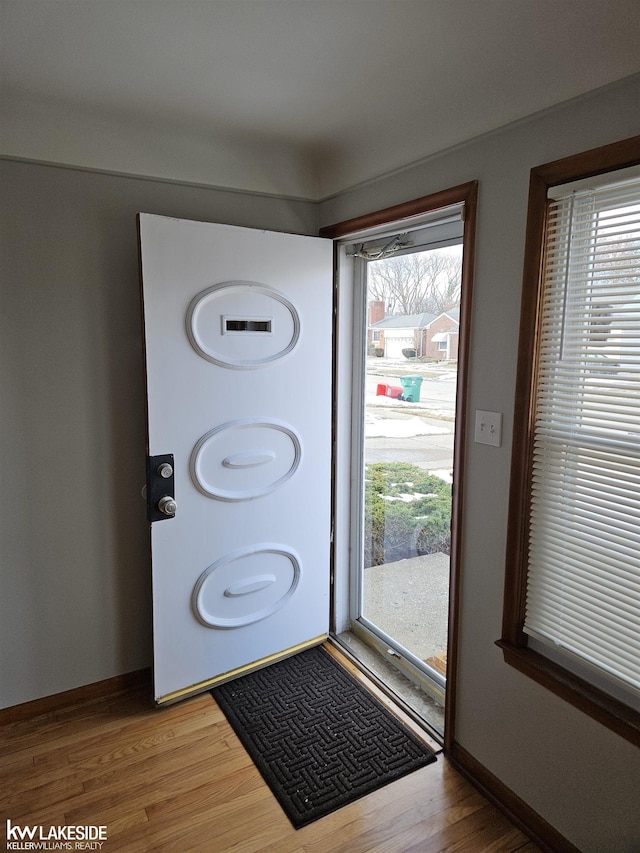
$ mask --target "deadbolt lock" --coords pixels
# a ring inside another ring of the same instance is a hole
[[[174,458],[172,454],[164,454],[155,456],[148,456],[146,468],[147,472],[147,487],[146,491],[147,503],[147,517],[150,522],[164,521],[171,519],[176,515],[177,507],[175,496],[174,469]]]

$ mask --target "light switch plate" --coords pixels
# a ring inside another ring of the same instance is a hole
[[[474,439],[476,443],[482,443],[500,447],[501,446],[502,432],[502,413],[484,411],[476,410],[475,429],[475,435]]]

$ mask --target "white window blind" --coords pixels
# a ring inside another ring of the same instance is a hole
[[[525,633],[566,653],[640,697],[640,178],[629,181],[571,193],[549,202],[534,435]]]

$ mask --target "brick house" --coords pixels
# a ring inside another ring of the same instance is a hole
[[[384,309],[384,302],[369,302],[369,318],[368,343],[384,351],[384,356],[388,358],[403,358],[402,349],[415,348],[418,357],[425,357],[441,360],[456,360],[458,355],[459,307],[452,308],[438,315],[426,312],[409,315],[397,315],[376,319]]]
[[[458,354],[460,308],[456,306],[436,316],[431,323],[420,331],[422,340],[421,355],[441,360],[457,360]]]

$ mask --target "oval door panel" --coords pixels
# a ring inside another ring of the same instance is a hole
[[[300,563],[296,554],[284,546],[271,543],[264,543],[234,551],[215,562],[204,571],[195,585],[192,596],[192,608],[198,621],[207,627],[218,628],[234,628],[248,625],[266,618],[280,609],[294,593],[300,579]]]
[[[276,290],[260,283],[235,281],[217,284],[198,294],[189,305],[186,318],[186,328],[189,339],[196,352],[205,359],[220,366],[235,369],[252,369],[268,364],[283,357],[295,347],[300,334],[300,321],[298,313],[290,301]]]
[[[301,442],[297,433],[289,426],[274,419],[258,418],[236,420],[223,423],[200,438],[192,452],[190,462],[190,473],[195,486],[205,496],[224,501],[236,501],[249,500],[272,492],[293,476],[301,460]]]

